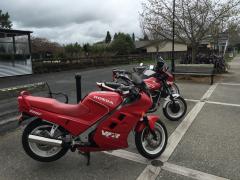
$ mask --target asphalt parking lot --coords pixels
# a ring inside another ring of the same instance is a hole
[[[169,136],[169,141],[166,150],[158,160],[152,163],[139,155],[135,147],[132,133],[129,137],[129,148],[110,152],[104,152],[92,153],[91,166],[86,166],[86,159],[76,153],[69,152],[66,156],[56,162],[48,163],[40,163],[33,160],[26,155],[23,150],[21,144],[21,139],[22,127],[4,133],[0,135],[0,179],[8,180],[15,179],[96,179],[139,179],[177,180],[200,179],[204,180],[209,179],[240,179],[240,121],[239,117],[240,109],[240,58],[236,57],[229,74],[226,75],[221,82],[217,82],[212,85],[189,82],[178,82],[182,96],[187,99],[188,107],[188,114],[181,120],[177,122],[170,121],[165,118],[160,108],[156,113],[166,125]],[[46,75],[40,75],[26,78],[21,77],[17,84],[48,80],[55,90],[63,91],[70,94],[71,102],[75,102],[75,89],[74,78],[71,79],[76,71],[65,72]],[[102,80],[111,80],[111,68],[103,68],[105,69],[90,70],[82,72],[83,76],[83,93],[86,94],[90,90],[95,89],[95,82]],[[16,85],[13,80],[1,80],[0,87]],[[127,66],[123,68],[131,68]]]

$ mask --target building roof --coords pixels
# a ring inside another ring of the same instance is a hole
[[[153,44],[153,42],[149,40],[146,40],[142,41],[135,41],[135,47],[138,48],[143,48]]]
[[[3,37],[10,37],[17,36],[28,35],[32,33],[32,31],[19,30],[7,29],[0,29],[0,38]]]
[[[152,46],[158,44],[162,44],[168,42],[173,42],[170,40],[145,40],[143,41],[135,41],[135,46],[137,49],[140,48],[146,48],[144,47]],[[181,44],[185,44],[185,43],[178,41],[175,40],[175,43]]]

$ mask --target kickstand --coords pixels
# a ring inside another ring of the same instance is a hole
[[[87,158],[87,166],[91,165],[90,164],[90,152],[83,152],[79,151],[80,154]]]

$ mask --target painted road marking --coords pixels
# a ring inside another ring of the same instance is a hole
[[[133,161],[143,164],[150,164],[151,161],[143,157],[139,154],[138,154],[124,150],[123,150],[119,149],[121,150],[108,151],[104,151],[104,153],[118,157]]]
[[[188,168],[181,166],[180,166],[166,162],[162,167],[162,169],[173,173],[178,174],[195,179],[200,180],[228,180],[228,179],[221,177],[220,177],[206,173],[199,171]]]
[[[124,150],[116,150],[111,152],[105,151],[104,153],[115,156],[121,158],[133,161],[139,163],[148,165],[141,174],[138,178],[137,180],[155,180],[162,169],[170,172],[188,177],[199,180],[228,180],[225,178],[219,177],[214,175],[195,170],[181,166],[166,162],[165,163],[164,162],[162,166],[158,167],[151,165],[151,161],[143,157],[139,154],[138,154]]]
[[[232,106],[236,107],[240,107],[240,104],[224,103],[222,102],[209,101],[206,101],[206,103],[214,104],[219,105]]]
[[[199,102],[201,100],[189,99],[185,99],[185,101],[194,102]]]
[[[138,176],[137,180],[155,180],[159,174],[161,170],[161,169],[160,167],[156,167],[151,165],[147,165],[147,166],[144,170],[140,175],[141,176]]]
[[[206,92],[201,99],[202,100],[207,100],[211,95],[216,88],[218,84],[217,82],[216,84],[215,84],[211,86],[210,87]]]
[[[178,144],[181,140],[196,117],[203,107],[205,103],[204,101],[208,99],[217,87],[218,83],[211,85],[210,87],[203,96],[202,95],[201,101],[197,102],[195,106],[193,108],[184,119],[171,135],[168,141],[167,147],[166,148],[162,155],[160,156],[159,160],[163,162],[166,162],[170,157],[174,151]],[[149,166],[151,165],[147,165],[146,170],[145,170],[141,173],[137,179],[138,180],[144,179],[145,178],[149,176],[148,173],[151,174],[153,173],[148,169],[152,169]],[[159,169],[154,172],[160,172],[161,169]],[[159,174],[155,175],[158,176],[158,175]]]
[[[227,103],[221,102],[212,101],[206,100],[207,101],[203,101],[206,103],[220,105],[229,106],[240,107],[240,104]],[[198,102],[201,100],[189,99],[185,99],[186,101],[193,102]]]
[[[240,86],[240,83],[220,83],[218,84],[225,85],[236,86]]]
[[[36,83],[28,84],[12,87],[0,89],[0,91],[4,92],[9,91],[20,89],[26,88],[30,88],[38,86],[40,86],[44,85],[45,87],[45,82],[38,82]]]

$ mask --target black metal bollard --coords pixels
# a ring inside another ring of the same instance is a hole
[[[80,73],[76,73],[75,75],[76,83],[76,88],[77,102],[78,104],[81,100],[82,95],[81,88],[82,90],[81,85],[81,74]]]

